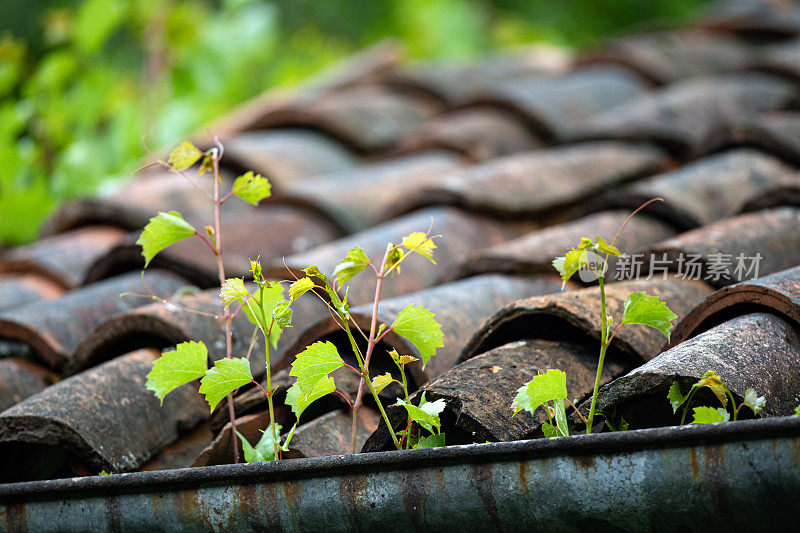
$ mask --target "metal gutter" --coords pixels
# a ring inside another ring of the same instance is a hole
[[[795,529],[800,506],[800,417],[786,417],[730,423],[463,446],[198,468],[0,485],[0,531],[196,531],[200,530],[339,531],[493,531],[540,530],[551,531],[731,531]]]

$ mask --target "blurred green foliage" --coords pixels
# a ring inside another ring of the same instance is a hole
[[[400,38],[411,57],[471,57],[491,49],[539,40],[567,46],[586,46],[652,19],[674,21],[688,15],[702,0],[643,1],[639,0],[272,0],[86,0],[79,2],[60,0],[3,0],[0,4],[0,242],[15,244],[34,239],[43,219],[61,200],[96,191],[99,186],[127,177],[143,157],[142,136],[154,151],[171,145],[243,101],[270,87],[291,85],[363,46],[390,35]]]

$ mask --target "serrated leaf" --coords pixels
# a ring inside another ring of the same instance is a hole
[[[163,405],[164,396],[179,386],[204,376],[207,369],[208,352],[204,343],[200,342],[189,341],[178,344],[175,350],[162,353],[161,357],[154,362],[153,367],[147,377],[146,388],[154,392]]]
[[[357,246],[348,251],[342,263],[334,269],[333,274],[339,287],[341,287],[370,264],[367,254],[359,247]]]
[[[424,369],[432,356],[436,354],[436,349],[444,346],[444,336],[439,323],[435,321],[435,314],[423,307],[410,304],[399,313],[391,326],[395,333],[409,340],[416,348],[420,355]]]
[[[276,305],[272,313],[272,317],[274,320],[273,330],[276,325],[281,330],[291,326],[293,313],[290,306],[292,302],[284,301]]]
[[[433,251],[436,247],[433,238],[429,238],[426,233],[420,232],[415,232],[405,237],[401,245],[409,250],[419,254],[428,259],[431,263],[436,264],[432,256]]]
[[[296,356],[296,358],[291,367],[290,375],[297,378],[297,385],[304,391],[312,391],[318,382],[326,377],[333,371],[345,365],[334,344],[329,341],[318,341],[308,347]]]
[[[229,394],[240,387],[253,381],[249,361],[245,358],[226,358],[215,361],[213,368],[209,369],[201,380],[201,385],[199,392],[204,395],[212,413],[219,402]]]
[[[291,284],[289,291],[290,297],[293,301],[298,298],[310,290],[314,287],[314,282],[308,277],[304,277]]]
[[[597,235],[597,243],[595,248],[597,252],[602,253],[606,253],[610,255],[620,256],[622,254],[619,249],[607,242],[599,235]]]
[[[745,391],[743,404],[749,407],[753,412],[755,414],[759,413],[765,406],[766,400],[764,396],[758,396],[758,393],[754,389],[750,388]]]
[[[257,205],[261,200],[271,196],[271,185],[267,179],[260,174],[257,174],[252,171],[248,171],[235,179],[232,189],[233,194],[245,201],[253,205]]]
[[[241,278],[228,278],[223,283],[220,289],[220,299],[226,308],[236,301],[242,303],[250,296],[244,284],[244,280]]]
[[[701,406],[693,408],[694,418],[691,424],[699,424],[723,422],[727,422],[730,418],[730,414],[723,408],[713,408],[704,406]]]
[[[588,265],[588,255],[586,251],[581,249],[571,248],[564,256],[553,259],[552,264],[562,277],[562,291],[568,280],[583,266]]]
[[[555,369],[548,369],[545,374],[540,374],[534,377],[526,384],[517,390],[517,395],[512,403],[512,407],[516,413],[524,409],[533,414],[538,407],[548,401],[559,399],[563,399],[567,397],[566,383],[566,375],[563,371]]]
[[[285,302],[283,288],[278,284],[274,284],[263,289],[261,305],[263,307],[266,324],[262,324],[262,320],[260,310],[261,309],[255,301],[251,299],[250,304],[253,308],[247,305],[242,309],[251,323],[262,326],[265,332],[269,331],[271,320],[276,307]],[[276,323],[272,328],[270,335],[271,346],[276,347],[282,331],[283,327]],[[255,315],[252,313],[255,309]]]
[[[427,410],[406,402],[402,399],[398,399],[397,404],[403,406],[406,410],[408,414],[408,422],[416,422],[431,433],[438,433],[441,425],[438,414],[443,410],[446,405],[443,399],[438,400],[424,404],[430,406]]]
[[[292,411],[299,420],[301,415],[305,409],[315,401],[320,398],[335,391],[335,383],[333,378],[326,376],[319,380],[313,388],[308,392],[304,392],[297,383],[293,384],[287,391],[285,403],[291,406]]]
[[[198,161],[202,155],[202,152],[189,141],[184,141],[169,154],[168,163],[175,171],[182,171],[190,167]]]
[[[266,430],[264,430],[258,443],[254,448],[239,431],[235,431],[242,443],[246,463],[270,461],[275,459],[275,450],[276,444],[273,435],[273,424],[271,423]],[[276,424],[275,427],[279,440],[280,438],[281,426]],[[280,448],[280,442],[276,443]]]
[[[706,387],[710,389],[723,406],[727,406],[727,401],[728,399],[726,393],[727,389],[720,377],[716,375],[714,371],[708,371],[703,376],[696,384],[697,387]]]
[[[445,433],[439,433],[419,438],[413,447],[414,449],[444,447],[445,445]]]
[[[673,409],[673,412],[676,413],[678,409],[686,400],[687,396],[683,395],[680,390],[680,384],[674,380],[668,392],[667,397],[668,400]]]
[[[376,393],[380,393],[383,389],[394,381],[395,381],[389,372],[384,373],[386,374],[379,375],[372,379],[372,384],[376,392]]]
[[[628,295],[624,307],[623,317],[621,324],[643,324],[654,328],[662,332],[669,342],[671,329],[674,325],[670,322],[678,317],[670,310],[663,301],[656,296],[649,296],[643,292],[636,292]]]
[[[184,220],[181,214],[175,211],[170,211],[169,213],[159,212],[156,217],[151,218],[149,222],[145,227],[136,243],[138,245],[142,247],[142,254],[145,259],[145,269],[148,266],[150,261],[162,250],[179,241],[197,234],[195,228],[190,224]]]

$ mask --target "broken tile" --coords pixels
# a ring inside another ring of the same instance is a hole
[[[589,338],[599,343],[601,312],[601,304],[598,286],[584,289],[520,299],[499,310],[482,325],[465,345],[457,361],[462,361],[507,343],[522,339],[576,340]],[[606,312],[616,320],[621,320],[626,299],[630,293],[643,291],[652,296],[658,296],[677,316],[676,323],[706,297],[711,291],[710,287],[700,281],[671,278],[667,280],[640,280],[605,284]],[[645,325],[628,325],[617,333],[612,347],[631,357],[647,361],[660,353],[666,344],[666,340],[661,332]]]
[[[208,408],[194,383],[181,386],[166,397],[162,406],[154,394],[145,387],[146,377],[159,353],[153,350],[140,350],[115,359],[88,371],[58,383],[0,413],[0,480],[6,482],[69,476],[73,473],[95,474],[104,469],[115,472],[129,471],[138,468],[160,450],[177,439],[182,431],[188,430],[208,416]]]
[[[20,341],[32,348],[37,361],[46,366],[57,370],[70,360],[78,347],[96,327],[113,315],[124,312],[148,303],[148,299],[133,297],[119,297],[123,292],[146,293],[146,288],[139,273],[131,273],[74,290],[54,300],[35,302],[27,306],[0,314],[0,343],[10,340]],[[156,270],[146,273],[144,280],[156,294],[171,295],[185,284],[184,280],[173,274]]]

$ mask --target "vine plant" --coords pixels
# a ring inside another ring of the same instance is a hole
[[[141,245],[146,267],[159,252],[178,241],[192,237],[200,238],[216,257],[226,335],[226,354],[208,369],[208,351],[203,342],[182,342],[155,361],[146,386],[163,402],[164,396],[181,385],[200,378],[200,390],[212,411],[227,396],[235,463],[239,461],[236,435],[241,440],[246,462],[279,459],[288,447],[303,412],[311,403],[332,392],[343,397],[353,411],[352,449],[355,453],[358,412],[362,405],[365,388],[369,390],[385,422],[391,427],[379,396],[383,389],[393,383],[400,384],[405,398],[398,401],[408,411],[408,424],[404,432],[391,436],[397,448],[441,446],[444,442],[439,416],[444,407],[444,401],[426,402],[423,394],[419,407],[410,404],[405,366],[418,359],[392,351],[389,355],[398,368],[400,380],[387,373],[372,378],[369,366],[376,349],[389,331],[404,337],[419,351],[423,367],[443,344],[443,334],[432,313],[422,307],[409,305],[399,313],[390,327],[377,323],[383,280],[399,273],[402,262],[414,252],[433,262],[436,236],[431,236],[430,231],[410,233],[399,245],[388,244],[380,263],[373,263],[359,246],[352,248],[332,274],[333,283],[314,265],[304,270],[306,276],[291,282],[265,280],[259,258],[251,261],[252,284],[249,289],[242,278],[225,278],[220,209],[231,196],[236,196],[254,205],[271,194],[270,182],[261,175],[248,172],[236,178],[230,191],[223,196],[221,191],[220,162],[224,148],[215,137],[215,146],[204,152],[185,140],[171,153],[167,162],[156,162],[186,179],[212,202],[214,210],[214,224],[199,232],[177,212],[159,213],[146,225],[137,244]],[[338,326],[347,334],[357,367],[345,363],[332,342],[316,342],[297,355],[290,372],[298,381],[287,391],[286,403],[290,405],[297,421],[282,441],[281,426],[275,423],[269,346],[275,347],[283,329],[292,325],[292,304],[309,290],[321,298]],[[237,431],[232,396],[239,388],[252,383],[265,394],[271,422],[254,447]],[[352,278],[369,267],[377,278],[369,334],[364,333],[351,316],[346,286]],[[232,320],[241,310],[255,326],[249,349],[245,357],[234,357],[232,351]],[[266,367],[266,389],[252,375],[249,358],[259,330],[264,339]],[[350,369],[361,378],[357,394],[352,400],[338,390],[330,373],[342,367]],[[201,187],[184,171],[200,161],[199,174],[210,170],[214,177],[211,193]],[[366,341],[366,350],[362,353],[353,330]],[[182,308],[187,311],[220,319],[218,315]],[[418,425],[431,434],[423,437],[415,430]],[[289,284],[289,299],[285,298],[283,284]],[[150,294],[151,298],[166,302],[163,298]]]
[[[737,421],[740,410],[746,406],[755,414],[759,413],[765,405],[766,401],[764,396],[760,396],[753,388],[747,388],[743,400],[738,406],[732,393],[719,376],[713,371],[707,371],[697,382],[693,384],[685,396],[681,393],[680,385],[677,381],[673,382],[668,392],[667,398],[673,410],[673,413],[677,413],[678,409],[683,406],[680,424],[684,424],[690,407],[696,393],[703,388],[709,389],[723,406],[716,408],[705,406],[698,406],[693,409],[693,419],[692,424],[705,423],[725,422],[730,420],[732,413],[733,421]],[[726,409],[730,400],[730,412]]]
[[[563,279],[562,290],[571,277],[582,268],[589,268],[597,277],[601,307],[600,314],[600,347],[595,381],[588,416],[584,417],[580,411],[575,410],[585,423],[586,434],[590,434],[594,425],[597,398],[606,352],[614,338],[621,328],[630,324],[643,324],[657,329],[669,340],[672,322],[677,316],[656,296],[649,296],[644,292],[636,292],[628,295],[624,304],[623,315],[613,330],[614,318],[606,312],[605,278],[609,256],[623,255],[615,246],[616,241],[630,220],[649,204],[662,199],[654,198],[644,203],[631,213],[623,223],[610,243],[598,234],[594,240],[584,237],[577,246],[570,249],[564,256],[556,258],[552,263]],[[568,401],[566,387],[566,374],[559,370],[548,369],[546,373],[536,376],[518,390],[512,405],[515,412],[526,410],[533,414],[539,406],[544,406],[549,420],[542,425],[546,437],[569,435],[564,401]],[[590,251],[602,256],[602,262],[598,267],[589,255]]]

